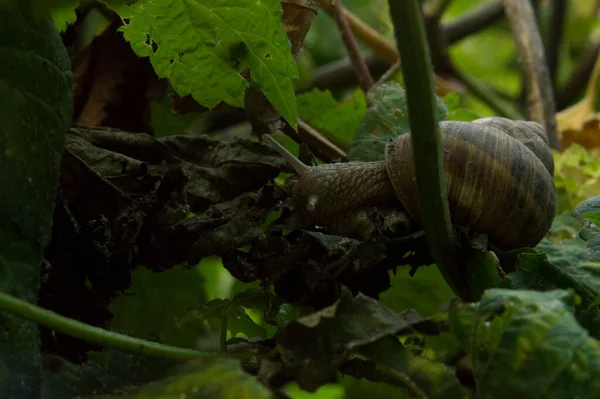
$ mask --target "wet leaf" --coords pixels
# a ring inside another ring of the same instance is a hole
[[[0,66],[0,155],[0,184],[3,192],[0,196],[0,260],[3,278],[2,289],[8,293],[31,303],[37,303],[40,271],[44,250],[51,238],[52,220],[65,134],[70,126],[73,105],[71,92],[73,80],[69,59],[63,44],[49,17],[33,15],[26,2],[3,3],[0,13],[0,47],[3,51]],[[3,312],[0,316],[0,368],[2,375],[0,382],[0,397],[39,397],[41,384],[40,347],[37,325]]]
[[[67,146],[68,150],[84,161],[105,179],[123,191],[132,194],[141,190],[138,175],[145,175],[151,180],[162,175],[172,168],[180,168],[187,179],[186,190],[189,203],[193,211],[204,210],[210,205],[232,200],[244,192],[258,189],[268,180],[277,176],[281,167],[285,165],[283,159],[271,148],[246,139],[235,139],[231,141],[211,139],[206,136],[171,136],[157,139],[145,134],[134,134],[112,129],[97,128],[93,129],[71,129]]]
[[[369,93],[367,99],[370,105],[359,126],[348,154],[349,159],[357,161],[374,161],[383,159],[385,144],[388,139],[407,133],[409,129],[408,111],[405,91],[396,81],[382,84]],[[442,100],[436,96],[439,119],[444,121],[448,116],[448,111]]]
[[[600,346],[577,321],[572,313],[576,298],[572,292],[559,290],[544,292],[517,290],[491,289],[485,293],[480,302],[472,304],[454,304],[449,312],[453,329],[472,359],[474,373],[477,384],[477,396],[482,398],[503,397],[562,398],[566,396],[575,396],[583,398],[594,398],[600,394],[600,385],[598,378],[600,374]]]
[[[426,322],[414,310],[398,314],[383,306],[379,302],[360,293],[354,299],[347,289],[343,289],[340,299],[335,303],[312,314],[299,319],[281,329],[275,338],[283,359],[289,368],[294,370],[297,382],[304,390],[313,391],[333,378],[337,369],[347,357],[350,352],[388,336],[404,331],[409,331]]]
[[[311,126],[334,140],[340,145],[344,147],[350,146],[362,118],[366,110],[366,104],[364,95],[361,90],[356,90],[352,96],[338,103],[329,91],[321,91],[316,89],[306,93],[302,94],[297,97],[298,108],[300,117]]]
[[[201,105],[212,109],[222,101],[236,107],[243,107],[245,92],[251,86],[259,88],[275,108],[294,128],[297,124],[297,112],[292,79],[298,78],[298,70],[290,51],[290,46],[281,21],[282,10],[279,0],[262,0],[258,2],[250,0],[215,1],[208,4],[195,0],[141,0],[130,6],[114,8],[126,23],[122,30],[137,56],[149,58],[159,78],[167,78],[180,96],[184,97],[190,94]],[[250,82],[241,75],[244,71],[249,71]]]

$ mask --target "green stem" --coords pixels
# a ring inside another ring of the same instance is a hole
[[[222,352],[228,352],[227,343],[228,320],[228,316],[222,316],[220,320],[220,348]]]
[[[192,359],[200,357],[211,357],[216,355],[193,350],[175,347],[131,337],[88,325],[44,309],[14,297],[8,294],[0,292],[0,309],[49,328],[56,331],[100,346],[118,349],[129,352],[144,355],[175,359]]]
[[[441,140],[434,89],[432,67],[422,14],[418,0],[389,0],[389,6],[402,65],[406,92],[417,185],[422,224],[434,259],[440,272],[454,293],[464,300],[472,300],[472,295],[457,263],[457,248],[450,220],[449,209],[444,179]]]

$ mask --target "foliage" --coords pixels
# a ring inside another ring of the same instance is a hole
[[[8,5],[0,12],[1,46],[4,60],[0,67],[0,138],[0,180],[4,193],[0,198],[0,262],[2,290],[31,303],[37,303],[40,268],[45,247],[51,239],[52,221],[64,136],[70,125],[72,104],[71,89],[73,78],[67,53],[49,18],[35,19],[25,3]],[[40,395],[40,346],[36,326],[12,315],[2,313],[0,317],[0,397],[34,397]]]
[[[600,391],[600,385],[594,380],[599,371],[599,345],[577,321],[572,312],[575,300],[573,293],[559,290],[544,292],[492,289],[487,292],[478,304],[454,305],[449,312],[452,326],[467,352],[471,355],[478,397],[486,398],[499,396],[559,398],[572,394],[583,397],[596,397]]]
[[[402,134],[423,135],[427,132],[410,131],[409,98],[404,85],[426,75],[406,76],[407,65],[425,51],[403,52],[401,68],[377,81],[397,56],[392,39],[405,28],[393,25],[387,1],[349,0],[342,2],[363,59],[367,61],[377,83],[364,91],[358,88],[356,58],[345,60],[347,49],[330,2],[259,0],[27,0],[0,0],[3,62],[0,68],[0,184],[0,378],[1,398],[318,398],[410,398],[597,397],[600,390],[600,185],[597,97],[600,57],[585,89],[569,95],[567,88],[600,33],[600,25],[587,0],[569,1],[561,46],[553,49],[552,1],[538,5],[538,17],[548,56],[558,50],[558,70],[553,73],[563,149],[554,151],[557,215],[547,236],[533,248],[501,251],[487,245],[486,236],[453,226],[461,275],[474,300],[461,303],[435,263],[429,234],[406,220],[391,201],[359,214],[357,220],[370,226],[369,237],[336,236],[318,223],[306,223],[290,197],[296,180],[281,154],[257,139],[258,134],[284,132],[281,142],[307,164],[338,162],[342,150],[350,161],[381,161],[386,141]],[[489,1],[428,1],[422,3],[437,83],[434,102],[420,110],[439,119],[467,121],[504,112],[498,102],[509,103],[516,114],[528,115],[522,76],[510,25],[503,19],[459,41],[445,43],[453,24]],[[114,340],[136,344],[115,347]]]
[[[167,78],[181,96],[191,95],[199,104],[212,108],[222,101],[235,106],[243,106],[245,93],[248,87],[255,87],[262,90],[273,105],[292,126],[296,126],[297,111],[292,80],[298,76],[297,67],[291,55],[283,27],[278,22],[281,17],[280,3],[275,0],[262,0],[258,2],[248,0],[228,1],[214,1],[207,5],[187,0],[163,0],[159,1],[141,0],[132,5],[116,8],[120,16],[125,22],[122,31],[138,56],[149,57],[159,78]],[[247,69],[250,77],[249,83],[242,75]]]

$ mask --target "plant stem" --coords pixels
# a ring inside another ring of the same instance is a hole
[[[24,301],[0,291],[0,309],[49,328],[56,331],[100,346],[118,349],[129,352],[144,355],[175,359],[192,359],[200,357],[211,357],[216,355],[209,353],[205,353],[189,349],[180,348],[131,337],[88,325],[60,315]]]
[[[342,7],[341,0],[337,0],[333,8],[335,19],[347,52],[357,75],[359,83],[363,91],[367,93],[373,85],[373,79],[367,66],[359,51],[356,41],[348,23],[348,21]]]
[[[228,317],[225,315],[221,317],[220,322],[220,346],[221,352],[227,353],[226,352],[228,351],[227,346],[227,341],[228,321]]]
[[[518,51],[518,58],[522,68],[527,92],[528,111],[530,119],[539,123],[543,126],[549,140],[550,146],[555,149],[560,149],[560,143],[558,139],[557,126],[555,116],[555,106],[551,80],[544,54],[544,47],[540,35],[535,14],[530,0],[503,0],[506,15],[509,20]]]
[[[442,148],[434,89],[432,68],[422,13],[418,0],[389,1],[389,6],[402,65],[406,91],[414,161],[421,219],[433,257],[441,274],[455,294],[464,300],[471,300],[471,293],[457,265],[457,248],[450,220],[447,192],[445,186],[442,159]]]

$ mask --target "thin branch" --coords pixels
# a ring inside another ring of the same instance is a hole
[[[334,90],[343,89],[357,85],[358,81],[355,71],[349,59],[347,57],[328,63],[319,67],[313,71],[311,81],[307,88],[299,90],[301,92],[314,88]],[[370,70],[372,76],[379,77],[389,69],[389,64],[375,55],[371,50],[360,52]]]
[[[354,35],[362,42],[374,52],[377,56],[391,65],[399,58],[398,52],[393,43],[382,36],[376,31],[351,12],[342,7],[345,16]],[[323,9],[327,12],[330,17],[335,18],[334,7],[331,0],[327,0],[322,3]]]
[[[530,0],[503,0],[503,2],[518,50],[518,58],[522,68],[527,90],[528,110],[530,119],[539,123],[544,127],[551,147],[555,149],[560,149],[560,143],[558,139],[555,115],[555,106],[550,76],[544,54],[544,49],[534,12]]]
[[[298,132],[295,131],[287,122],[282,130],[282,132],[298,143],[306,143],[318,158],[327,163],[346,161],[347,159],[347,154],[340,148],[315,129],[310,126],[305,122],[299,119],[298,122]]]
[[[580,64],[576,71],[571,76],[567,82],[557,95],[557,107],[559,111],[565,108],[570,104],[573,103],[588,81],[594,67],[596,60],[600,54],[600,41],[591,46],[590,50],[583,56]]]
[[[421,220],[433,257],[441,274],[455,294],[463,300],[473,299],[457,261],[457,248],[450,220],[448,200],[444,179],[444,171],[442,161],[442,146],[434,91],[432,67],[428,49],[423,18],[418,0],[406,0],[402,1],[390,0],[388,1],[398,47],[402,62],[409,116],[409,121]]]
[[[120,334],[85,324],[75,320],[62,316],[19,299],[5,293],[0,293],[0,309],[64,334],[101,346],[144,355],[175,359],[192,359],[202,357],[214,357],[215,354],[165,345]]]
[[[442,26],[442,30],[448,43],[452,44],[481,31],[502,20],[504,16],[504,8],[501,0],[492,0],[475,7],[462,15]],[[540,0],[533,0],[532,3],[536,6],[539,4]]]
[[[567,9],[566,4],[566,0],[552,0],[552,13],[550,35],[548,46],[548,67],[553,87],[556,88],[559,57],[564,28],[564,22],[566,18]]]
[[[369,91],[374,82],[369,70],[363,58],[361,57],[358,46],[348,23],[348,21],[342,7],[341,0],[336,0],[336,1],[333,7],[335,18],[337,24],[348,55],[356,72],[360,86],[365,93]]]
[[[458,79],[477,97],[499,115],[510,119],[517,120],[524,119],[524,116],[509,102],[500,97],[495,91],[482,82],[474,78],[468,74],[461,71],[456,68],[454,68],[453,72]]]
[[[401,66],[400,60],[399,60],[391,66],[378,80],[374,85],[372,88],[373,89],[388,81],[388,80],[392,78],[392,76],[400,70]]]
[[[495,0],[480,4],[462,15],[442,26],[442,30],[447,38],[448,43],[455,43],[473,34],[478,32],[499,21],[503,18],[504,14],[503,6],[501,0]]]
[[[377,57],[391,65],[399,59],[398,51],[393,43],[385,38],[372,28],[367,25],[359,18],[343,7],[343,11],[347,19],[351,29],[357,39],[373,51]],[[453,91],[453,88],[449,82],[439,76],[436,76],[436,87],[441,94],[445,94]],[[322,3],[323,9],[327,12],[330,17],[335,18],[332,2],[334,0],[327,0]]]

